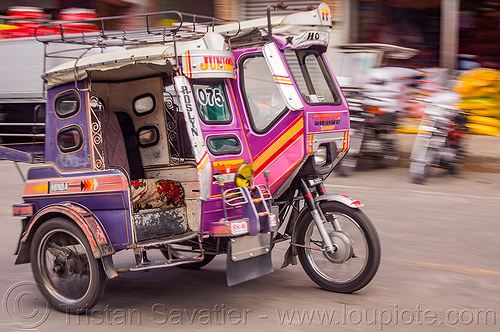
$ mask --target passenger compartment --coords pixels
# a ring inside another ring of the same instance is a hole
[[[188,232],[198,232],[200,228],[199,213],[200,206],[199,195],[199,186],[196,166],[182,113],[178,112],[173,96],[169,94],[164,97],[163,78],[159,77],[117,83],[109,82],[104,83],[92,82],[92,92],[96,94],[102,103],[101,114],[98,115],[102,123],[103,145],[106,167],[119,169],[127,173],[130,179],[130,195],[137,242],[178,235]],[[132,96],[129,91],[135,92]]]

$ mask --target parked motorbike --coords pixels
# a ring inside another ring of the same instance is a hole
[[[343,175],[347,175],[358,166],[360,160],[368,160],[373,162],[376,167],[389,167],[394,165],[399,159],[399,154],[394,133],[397,125],[398,113],[384,111],[376,106],[365,105],[366,99],[362,97],[358,98],[348,97],[351,127],[350,134],[350,149],[347,155],[343,160],[341,164],[340,171]]]
[[[453,106],[441,104],[435,104],[430,101],[424,101],[425,105],[424,114],[420,123],[417,134],[410,157],[410,163],[409,174],[411,182],[422,184],[429,175],[429,171],[430,167],[438,167],[447,170],[452,174],[459,172],[463,166],[465,151],[463,142],[468,130],[466,126],[467,116],[463,111]]]

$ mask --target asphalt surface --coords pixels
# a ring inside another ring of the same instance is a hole
[[[350,177],[331,176],[325,184],[329,192],[347,194],[365,203],[363,210],[376,226],[382,245],[382,260],[378,273],[369,285],[355,294],[336,294],[319,289],[306,275],[299,265],[280,269],[287,244],[276,245],[273,255],[274,273],[234,287],[227,287],[225,281],[225,256],[218,257],[210,264],[197,272],[174,268],[122,275],[108,282],[103,298],[91,312],[80,316],[67,315],[50,309],[35,286],[29,264],[14,265],[14,252],[20,230],[20,220],[11,216],[11,205],[21,200],[23,184],[11,162],[0,162],[0,176],[2,183],[0,194],[0,294],[2,301],[0,331],[21,331],[25,329],[40,331],[94,331],[98,329],[106,331],[305,331],[500,331],[500,249],[498,237],[500,233],[500,174],[464,171],[458,178],[437,169],[423,186],[408,182],[408,170],[404,167],[388,169],[371,169],[354,172]],[[122,252],[114,258],[117,267],[133,266],[132,252]],[[159,253],[149,256],[153,259],[160,259]]]

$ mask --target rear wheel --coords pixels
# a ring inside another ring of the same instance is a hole
[[[63,218],[54,218],[43,223],[36,232],[33,238],[30,250],[32,271],[36,282],[41,291],[51,304],[59,311],[70,313],[81,313],[85,310],[93,307],[99,300],[105,288],[106,275],[100,261],[94,257],[87,238],[81,229],[70,221]]]
[[[297,225],[297,242],[305,247],[297,247],[300,262],[308,276],[318,285],[326,290],[343,293],[349,293],[359,290],[368,284],[376,274],[380,263],[381,251],[378,235],[373,225],[366,215],[358,209],[351,208],[341,203],[328,201],[319,204],[327,221],[324,225],[336,250],[334,253],[316,250],[323,247],[323,241],[317,226],[310,214]],[[342,230],[335,230],[333,226],[337,221]]]

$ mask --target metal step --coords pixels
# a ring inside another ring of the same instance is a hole
[[[153,239],[142,241],[137,243],[137,247],[146,249],[162,247],[169,244],[177,243],[192,239],[198,236],[198,232],[190,231],[180,234],[174,235]]]
[[[143,271],[148,270],[157,269],[175,266],[190,263],[195,263],[199,262],[204,258],[201,256],[195,258],[187,260],[179,259],[167,260],[163,261],[145,262],[132,267],[128,268],[117,269],[116,272],[120,274],[122,273],[131,272]]]

